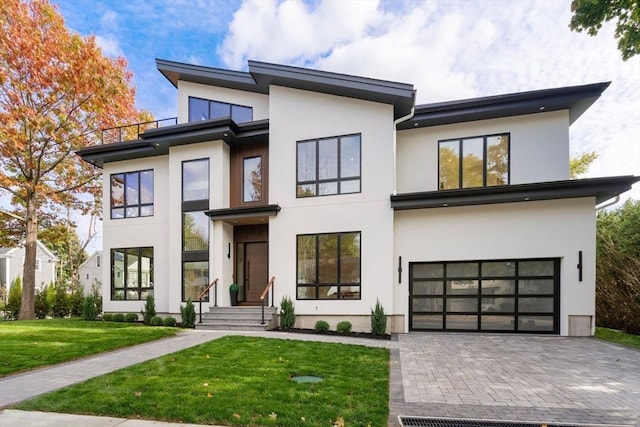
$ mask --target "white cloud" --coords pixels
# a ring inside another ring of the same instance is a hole
[[[96,35],[95,38],[98,45],[102,50],[102,52],[105,56],[112,57],[124,56],[123,50],[121,49],[119,41],[117,37],[112,35]]]

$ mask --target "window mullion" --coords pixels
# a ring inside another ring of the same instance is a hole
[[[487,144],[487,138],[485,135],[483,138],[483,160],[482,164],[483,170],[483,187],[487,187],[487,163],[488,159]]]

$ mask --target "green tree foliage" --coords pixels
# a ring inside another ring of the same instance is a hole
[[[570,159],[569,167],[569,171],[570,179],[576,179],[587,172],[593,162],[597,159],[598,155],[596,152],[587,152],[576,156]]]
[[[62,318],[68,316],[70,313],[70,309],[69,298],[67,294],[67,286],[63,283],[58,283],[55,287],[55,292],[52,307],[52,311],[53,317],[58,318]]]
[[[596,313],[597,325],[609,328],[622,330],[629,333],[640,334],[640,201],[627,200],[622,207],[610,212],[603,211],[598,214],[597,223],[597,255],[596,278]]]
[[[181,326],[184,328],[194,328],[195,326],[196,314],[194,305],[191,299],[189,298],[184,306],[180,306],[181,316]]]
[[[7,303],[5,307],[5,312],[8,318],[12,319],[16,319],[20,311],[22,294],[22,282],[20,277],[17,277],[14,281],[10,288]]]
[[[83,319],[87,321],[91,321],[96,320],[99,312],[94,296],[91,295],[84,298],[83,302],[82,315]]]
[[[70,294],[68,294],[68,302],[70,314],[74,317],[78,317],[82,315],[83,304],[84,300],[84,290],[82,286],[77,281],[70,286]]]
[[[295,309],[294,305],[292,301],[288,296],[284,296],[281,301],[280,308],[280,328],[284,330],[288,330],[293,328],[295,324]]]
[[[47,288],[53,285],[50,285],[39,291],[36,291],[35,298],[35,311],[37,319],[45,319],[49,315],[50,311],[50,307],[49,303],[47,299]]]
[[[596,36],[604,23],[616,19],[615,37],[618,41],[618,49],[621,53],[622,59],[627,60],[640,52],[640,1],[636,0],[573,0],[571,4],[572,17],[569,25],[570,29],[579,32],[586,30],[589,35]]]
[[[156,317],[156,312],[154,296],[149,293],[146,298],[145,304],[141,313],[143,317],[143,323],[146,325],[150,325],[151,318]]]
[[[387,319],[386,314],[383,307],[377,299],[375,307],[371,312],[371,331],[373,335],[380,336],[384,335],[386,333]]]

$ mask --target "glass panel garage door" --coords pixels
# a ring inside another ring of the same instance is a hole
[[[559,329],[558,319],[559,307],[559,259],[532,259],[528,260],[508,260],[461,262],[410,263],[410,330],[513,332],[558,334]]]

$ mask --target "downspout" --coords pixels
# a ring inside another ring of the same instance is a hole
[[[412,118],[415,112],[415,105],[412,105],[410,112],[408,115],[401,117],[394,121],[393,144],[393,169],[392,171],[393,175],[392,188],[393,186],[392,195],[396,196],[397,192],[397,181],[396,177],[397,163],[397,125]],[[415,92],[414,95],[415,98]]]
[[[620,200],[620,195],[616,195],[616,196],[613,200],[613,201],[608,202],[600,206],[596,206],[596,211],[599,211],[605,208],[613,205],[619,202]]]

